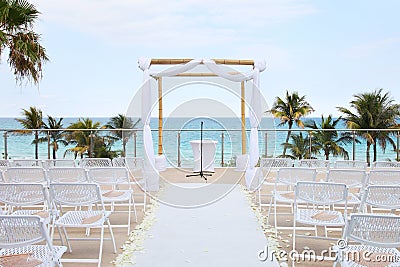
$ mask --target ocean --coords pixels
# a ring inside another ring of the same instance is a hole
[[[200,125],[203,121],[203,140],[217,140],[215,162],[215,166],[232,166],[236,155],[242,155],[241,140],[241,122],[239,118],[164,118],[163,123],[163,154],[166,156],[169,166],[178,166],[178,153],[180,154],[180,163],[181,167],[193,167],[193,155],[190,140],[200,140]],[[285,128],[276,126],[279,121],[271,118],[264,118],[260,124],[259,139],[259,143],[260,155],[272,157],[282,154],[283,149],[281,145],[285,140],[286,136]],[[12,159],[23,158],[34,158],[34,154],[33,135],[24,135],[8,134],[7,139],[7,146],[8,158]],[[133,137],[127,142],[127,156],[139,156],[143,156],[142,124],[137,124],[138,131],[136,141],[136,147]],[[4,159],[5,144],[3,138],[5,130],[10,129],[22,129],[20,123],[13,118],[0,118],[0,151]],[[394,161],[396,158],[396,153],[388,143],[385,153],[379,146],[378,151],[378,160],[390,160]],[[360,139],[361,143],[355,145],[355,160],[366,160],[366,142]],[[158,118],[151,118],[151,124],[154,147],[154,152],[158,153]],[[57,158],[74,158],[72,153],[65,153],[66,149],[74,146],[66,146],[61,145],[57,153]],[[41,143],[39,146],[39,159],[48,159],[48,152],[47,143]],[[79,119],[77,118],[64,118],[63,123],[65,128]],[[91,118],[94,122],[98,122],[102,125],[106,124],[110,118]],[[351,160],[353,157],[353,144],[348,144],[345,147],[349,154]],[[113,146],[113,150],[122,150],[122,141],[116,141]],[[249,123],[247,119],[246,123],[247,133],[247,146],[249,141]],[[305,120],[313,119],[318,123],[321,118],[305,118]],[[313,156],[323,159],[323,154]],[[338,158],[330,157],[332,162]],[[371,146],[371,161],[373,156]],[[397,137],[393,137],[395,142]],[[178,152],[178,142],[180,143]],[[338,127],[343,129],[346,127]]]

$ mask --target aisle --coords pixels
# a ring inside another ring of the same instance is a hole
[[[136,253],[136,266],[144,267],[157,266],[265,266],[278,266],[277,262],[269,259],[263,262],[258,259],[258,253],[267,245],[267,240],[256,220],[256,218],[239,186],[234,187],[224,184],[216,184],[204,186],[197,184],[178,184],[178,186],[167,187],[163,193],[163,200],[176,205],[182,201],[187,204],[189,197],[193,203],[200,204],[199,199],[207,199],[211,196],[223,195],[223,191],[230,193],[214,203],[194,208],[179,208],[161,203],[156,211],[156,221],[148,234],[149,238],[145,239],[143,253]],[[193,186],[201,190],[191,190]],[[183,194],[181,185],[186,188]]]

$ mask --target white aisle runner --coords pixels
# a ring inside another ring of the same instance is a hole
[[[157,266],[202,266],[241,266],[280,266],[275,260],[259,261],[258,256],[259,251],[264,249],[267,244],[267,240],[260,227],[253,212],[240,188],[237,186],[227,195],[221,199],[211,204],[195,208],[181,208],[173,207],[163,204],[159,204],[159,208],[155,211],[156,219],[152,228],[148,233],[151,238],[147,238],[143,245],[144,253],[136,253],[136,266],[144,267]],[[178,195],[180,191],[177,187],[172,186],[165,189],[163,200],[170,199],[173,204],[182,196]],[[201,194],[208,192],[227,192],[233,185],[213,184],[205,187]],[[184,197],[201,198],[199,195],[187,193]],[[195,183],[189,186],[196,186]]]

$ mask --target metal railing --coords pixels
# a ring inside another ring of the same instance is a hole
[[[90,150],[93,151],[94,147],[94,137],[98,134],[115,131],[130,132],[130,140],[134,143],[129,147],[133,149],[132,156],[136,157],[139,155],[140,147],[139,133],[143,131],[140,129],[47,129],[43,130],[31,129],[0,129],[3,134],[4,146],[3,158],[9,159],[9,137],[18,133],[25,132],[38,132],[42,137],[47,136],[47,158],[51,158],[51,131],[62,131],[66,133],[74,131],[88,131],[90,139]],[[217,152],[219,156],[218,160],[221,166],[227,165],[226,156],[232,160],[235,153],[226,151],[227,136],[231,147],[235,146],[238,152],[241,148],[241,143],[236,144],[230,135],[234,133],[241,136],[241,129],[204,129],[205,132],[214,132],[213,138],[218,138],[219,148]],[[261,138],[259,143],[260,151],[263,151],[263,156],[276,156],[280,154],[275,152],[275,150],[279,151],[283,147],[277,136],[279,135],[281,139],[286,136],[287,129],[259,129]],[[355,130],[343,129],[325,129],[322,131],[335,131],[339,133],[344,132],[350,133],[352,137],[351,151],[352,159],[355,160],[357,156],[357,146],[365,146],[365,142],[357,145],[357,139],[358,133],[365,132],[369,132],[382,131],[391,133],[396,139],[396,150],[391,152],[392,156],[395,151],[395,158],[392,160],[400,161],[399,149],[400,143],[400,129],[359,129]],[[164,129],[163,132],[176,132],[176,160],[178,168],[182,166],[182,142],[186,142],[189,140],[182,140],[182,133],[195,133],[200,131],[200,129]],[[307,129],[291,129],[292,133],[299,132],[304,132],[308,133],[310,154],[312,156],[313,138],[312,140],[313,133],[323,130]],[[157,138],[152,137],[156,145]],[[159,130],[152,130],[153,133],[157,133]],[[251,131],[248,128],[247,134]],[[274,151],[271,153],[271,146]],[[169,142],[163,142],[167,145]]]

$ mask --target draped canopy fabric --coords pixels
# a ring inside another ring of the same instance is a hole
[[[141,58],[138,63],[140,68],[143,72],[142,108],[141,118],[144,123],[144,138],[150,140],[144,140],[147,159],[152,166],[154,166],[154,152],[151,148],[153,147],[150,129],[150,120],[152,104],[151,97],[151,90],[152,90],[150,81],[151,77],[172,77],[190,70],[194,68],[200,64],[204,64],[210,71],[218,76],[234,82],[239,82],[253,80],[252,93],[249,109],[249,116],[251,129],[249,151],[249,168],[253,168],[257,163],[259,158],[258,137],[258,129],[262,115],[261,103],[260,80],[259,78],[260,72],[264,71],[266,67],[266,61],[255,61],[253,69],[246,73],[241,73],[233,74],[228,72],[217,64],[212,60],[195,59],[185,64],[180,64],[158,72],[150,72],[151,59]]]

